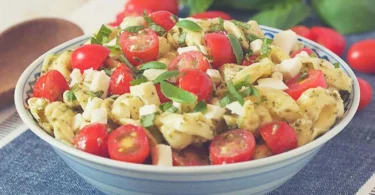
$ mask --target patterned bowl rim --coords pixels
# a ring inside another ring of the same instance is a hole
[[[23,94],[23,87],[27,84],[29,76],[44,59],[49,54],[55,53],[60,49],[76,44],[78,42],[88,39],[91,35],[85,35],[66,42],[52,49],[34,61],[22,74],[17,83],[14,96],[16,108],[21,118],[28,127],[39,137],[54,147],[68,154],[83,160],[96,164],[119,169],[158,174],[182,174],[187,175],[209,173],[219,173],[237,171],[254,168],[267,166],[286,161],[315,149],[331,139],[346,127],[347,125],[355,115],[359,102],[359,87],[358,82],[354,73],[346,62],[330,51],[317,43],[301,37],[298,38],[306,45],[317,48],[338,62],[341,66],[353,80],[353,91],[352,89],[353,98],[349,107],[341,121],[323,135],[308,144],[287,152],[262,159],[238,163],[223,165],[216,165],[198,166],[193,168],[189,167],[168,167],[128,163],[114,160],[93,155],[79,150],[65,144],[55,139],[43,131],[39,126],[34,123],[33,119],[24,105]],[[280,32],[281,30],[265,26],[261,26],[262,30],[269,34],[274,34]]]

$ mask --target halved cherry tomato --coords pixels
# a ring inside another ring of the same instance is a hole
[[[301,25],[299,26],[295,26],[290,29],[295,32],[297,34],[301,36],[311,40],[312,38],[312,36],[309,28],[305,26]]]
[[[121,95],[125,93],[129,93],[130,91],[130,81],[134,80],[133,79],[133,77],[129,70],[125,65],[121,64],[122,65],[118,66],[112,74],[110,79],[109,92],[110,94],[114,94]]]
[[[107,142],[108,140],[108,136],[107,129],[105,125],[100,123],[94,123],[86,126],[80,130],[74,139],[74,146],[80,150],[96,155],[104,157],[108,157],[108,146]]]
[[[180,151],[173,150],[172,152],[173,164],[175,166],[197,166],[208,165],[210,164],[208,156],[208,152],[203,149],[204,148],[199,148],[190,146]]]
[[[230,15],[224,12],[220,11],[205,11],[207,12],[198,13],[191,15],[191,17],[199,19],[206,19],[217,18],[219,17],[223,19],[224,20],[230,20],[233,18]]]
[[[221,134],[214,137],[209,147],[210,157],[212,164],[227,164],[246,161],[252,160],[254,156],[255,146],[256,144],[255,139],[252,133],[248,131],[241,129],[237,129],[235,130],[231,130]]]
[[[58,71],[56,70],[51,70],[45,74],[40,77],[36,82],[34,86],[33,93],[33,97],[45,98],[52,102],[57,100],[61,100],[62,98],[63,93],[67,90],[69,90],[69,86],[63,75]]]
[[[172,28],[173,28],[176,23],[177,23],[178,19],[178,17],[167,11],[158,11],[151,13],[150,16],[153,22],[159,25],[164,28],[167,32]]]
[[[169,102],[171,100],[165,96],[161,91],[161,89],[160,84],[156,84],[155,87],[159,98],[161,103]]]
[[[198,98],[198,101],[203,100],[207,102],[209,101],[212,93],[213,88],[213,84],[212,81],[208,75],[204,72],[198,69],[190,68],[192,69],[185,69],[181,70],[181,75],[179,78],[179,87],[185,90],[195,94]]]
[[[302,74],[299,74],[294,78],[288,81],[286,85],[290,88],[284,91],[289,94],[292,98],[296,100],[300,97],[303,92],[311,88],[315,88],[319,87],[326,88],[327,86],[323,73],[319,70],[309,70],[306,75]]]
[[[300,49],[296,51],[291,54],[291,58],[293,58],[297,55],[304,51],[307,52],[308,55],[310,56],[315,55],[316,56],[315,52],[313,51],[309,48],[304,48]]]
[[[364,40],[356,43],[352,45],[348,52],[347,59],[350,65],[355,69],[362,72],[367,73],[375,73],[375,39],[372,39],[368,40]]]
[[[232,47],[229,40],[227,36],[220,33],[209,33],[211,34],[206,34],[204,37],[205,42],[207,47],[208,53],[213,58],[213,62],[212,64],[214,68],[218,68],[222,65],[226,63],[234,63],[236,60],[235,56],[233,52]]]
[[[360,90],[360,100],[358,110],[362,110],[364,108],[368,106],[371,101],[372,95],[372,88],[370,84],[365,80],[363,79],[358,77],[357,79],[358,79]]]
[[[172,60],[168,67],[169,70],[181,70],[187,68],[195,68],[205,71],[209,68],[209,63],[207,59],[201,52],[197,51],[188,51],[179,55]]]
[[[178,15],[178,1],[176,0],[156,0],[158,1],[152,0],[129,0],[125,6],[125,13],[139,13],[139,15],[142,15],[143,10],[148,10],[152,12],[163,10],[168,11],[176,15]]]
[[[149,155],[150,150],[149,143],[147,136],[146,131],[143,127],[131,125],[124,125],[111,132],[108,138],[108,145],[109,155],[111,159],[127,162],[136,163],[143,163]]]
[[[281,121],[279,122],[275,122],[267,124],[260,128],[259,131],[263,139],[266,143],[266,144],[271,150],[273,154],[279,154],[293,149],[297,147],[297,138],[296,134],[291,126],[286,123],[286,122]]]
[[[324,46],[328,49],[332,51],[334,53],[340,56],[342,55],[345,49],[346,43],[346,42],[343,36],[338,32],[332,29],[324,27],[317,26],[311,28],[311,35],[312,40]]]
[[[74,68],[80,69],[83,74],[84,70],[86,70],[91,68],[95,70],[99,69],[99,67],[103,64],[104,60],[108,57],[110,53],[109,49],[103,46],[95,44],[87,44],[89,45],[84,45],[74,50],[71,61],[73,70]]]
[[[135,33],[127,32],[123,32],[120,36],[120,44],[124,53],[127,58],[132,64],[136,66],[147,62],[156,60],[158,55],[159,45],[158,35],[150,29],[147,28],[142,30]]]
[[[242,62],[242,65],[247,66],[251,65],[257,62],[257,60],[258,56],[252,55],[247,58],[244,58]]]

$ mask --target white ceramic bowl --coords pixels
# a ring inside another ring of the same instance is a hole
[[[329,131],[314,141],[294,150],[270,157],[252,161],[227,165],[191,167],[162,167],[147,165],[127,163],[104,158],[86,153],[64,144],[58,141],[43,131],[33,119],[31,115],[25,107],[25,101],[31,93],[32,86],[40,75],[42,63],[46,55],[61,52],[67,49],[74,49],[88,40],[89,36],[83,36],[67,42],[51,50],[36,60],[24,71],[17,84],[15,92],[15,101],[17,110],[22,119],[35,134],[51,145],[58,155],[77,173],[89,183],[105,193],[110,194],[143,195],[149,194],[168,195],[204,195],[208,194],[223,195],[231,194],[236,195],[265,194],[274,190],[292,177],[308,163],[327,141],[331,139],[341,131],[350,121],[356,112],[359,101],[359,88],[356,77],[347,64],[341,59],[330,51],[318,44],[306,39],[300,38],[306,47],[313,49],[319,56],[333,62],[338,62],[343,70],[354,80],[353,91],[345,105],[346,110],[342,119]],[[267,27],[261,27],[265,31],[265,35],[272,38],[279,30]]]

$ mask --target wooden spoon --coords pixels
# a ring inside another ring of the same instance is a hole
[[[14,90],[17,80],[28,65],[29,65],[40,56],[47,51],[60,44],[76,37],[83,35],[83,32],[81,28],[75,24],[65,20],[54,18],[42,18],[38,19],[30,20],[16,25],[8,29],[0,34],[0,108],[13,103],[14,97]]]

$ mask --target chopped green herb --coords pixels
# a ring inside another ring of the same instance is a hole
[[[302,81],[308,77],[308,73],[307,72],[303,72],[298,80],[298,81]]]
[[[317,57],[317,56],[313,51],[310,55],[310,57]]]
[[[237,64],[242,64],[243,56],[243,51],[241,45],[239,41],[234,35],[233,33],[229,33],[228,36],[229,39],[234,53],[236,58]]]
[[[165,96],[173,101],[181,103],[192,103],[196,102],[197,98],[197,96],[187,91],[173,85],[169,83],[163,81],[160,83],[161,91]]]
[[[110,34],[112,33],[112,30],[107,27],[106,25],[102,25],[98,32],[95,36],[91,37],[91,43],[94,44],[98,44],[102,45],[106,43],[108,43]]]
[[[150,61],[152,62],[148,62],[142,65],[137,69],[141,70],[154,69],[166,69],[167,67],[168,66],[163,63],[156,61]]]
[[[66,94],[67,100],[70,102],[74,102],[72,101],[77,100],[76,96],[74,95],[74,91],[73,90],[69,90]]]
[[[167,71],[161,74],[156,78],[155,79],[153,82],[155,84],[159,83],[166,80],[177,77],[179,75],[179,71],[177,70],[173,70],[171,71]]]
[[[137,75],[136,78],[137,79],[135,79],[131,81],[130,80],[130,85],[133,86],[138,85],[142,83],[148,82],[147,78],[143,75]]]
[[[219,24],[215,24],[211,25],[210,30],[211,31],[213,32],[224,31],[224,25],[223,27],[224,21],[223,19],[219,17],[218,20],[219,18]]]
[[[135,75],[138,71],[129,61],[124,55],[121,55],[120,58],[122,62],[126,64],[129,69],[130,67],[130,71],[131,69],[132,71]]]
[[[177,22],[175,25],[182,28],[195,32],[198,32],[203,30],[198,24],[192,21],[188,20],[184,20]]]
[[[260,39],[257,35],[251,34],[245,34],[246,39],[250,42],[254,41],[255,40]]]
[[[144,29],[146,27],[142,26],[129,26],[125,28],[124,31],[133,33],[137,33],[139,31]]]
[[[140,122],[142,126],[146,128],[154,126],[154,121],[156,114],[157,113],[154,113],[152,114],[141,116]]]
[[[87,94],[93,97],[97,97],[100,98],[104,93],[104,91],[96,91],[98,92],[87,91]]]
[[[197,105],[195,107],[193,111],[194,112],[200,112],[204,113],[207,109],[207,105],[205,101],[204,100],[200,100],[202,101],[199,101]]]
[[[178,111],[178,107],[177,109],[175,106],[174,107],[172,103],[168,102],[165,103],[160,105],[160,109],[164,112],[169,112],[174,113]]]
[[[227,82],[227,84],[228,90],[233,97],[242,105],[244,104],[244,100],[241,94],[236,90],[235,86],[234,86],[232,81],[231,81]]]
[[[178,40],[178,44],[181,48],[181,46],[186,46],[186,32],[182,32],[182,34],[181,32]]]
[[[335,68],[340,68],[340,64],[337,62],[332,64],[334,65]]]
[[[161,36],[164,36],[166,34],[166,30],[164,28],[157,24],[153,22],[152,18],[149,16],[147,16],[146,12],[143,12],[143,17],[148,27],[149,28],[153,30],[153,31],[157,33]]]
[[[234,86],[236,90],[240,90],[244,87],[249,87],[251,85],[250,80],[250,76],[246,76],[246,78],[240,82],[238,83]]]
[[[221,107],[224,107],[229,104],[233,102],[234,100],[234,98],[229,94],[227,95],[219,101]]]
[[[114,71],[113,69],[109,68],[103,68],[103,71],[110,77]]]
[[[273,41],[273,40],[268,38],[264,38],[263,41],[263,43],[261,48],[260,59],[262,59],[268,56],[271,51],[271,48],[269,47]]]
[[[235,20],[231,20],[231,22],[235,24],[237,26],[246,30],[250,28],[251,26],[252,25],[241,21]]]

